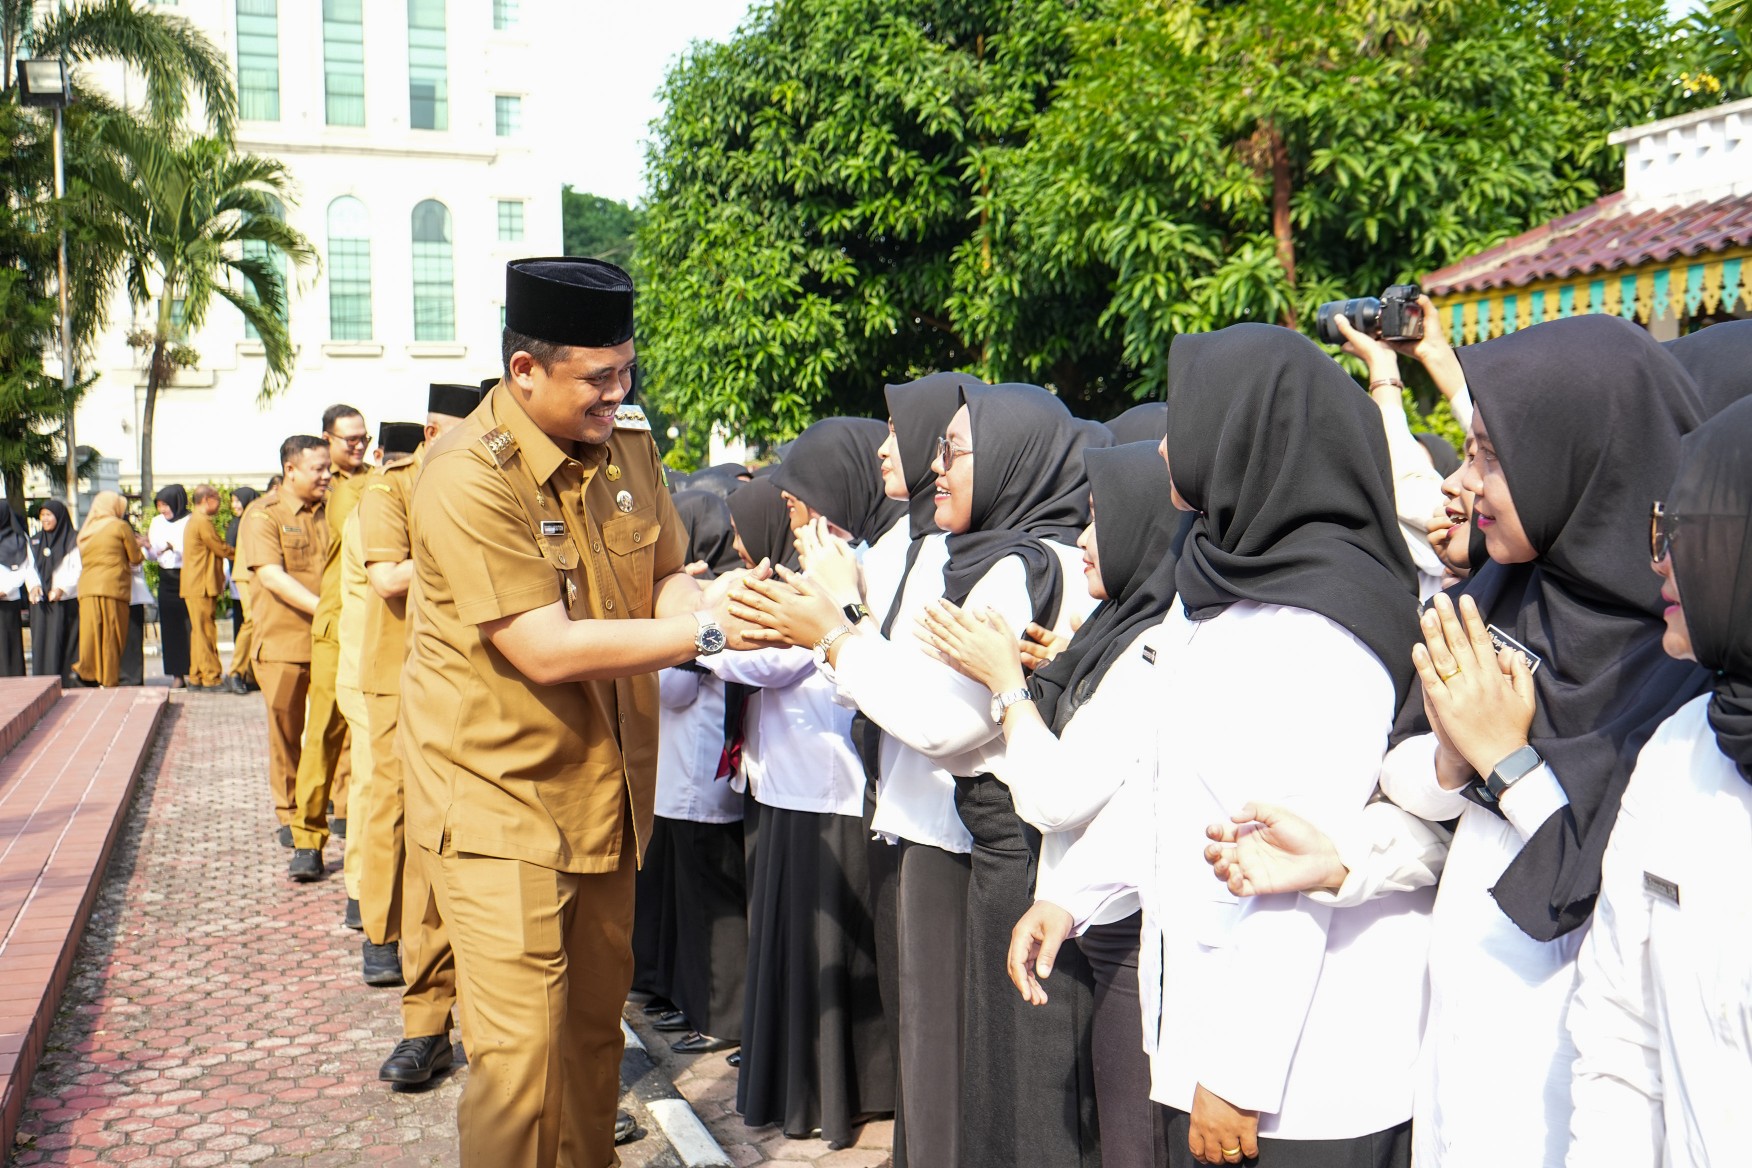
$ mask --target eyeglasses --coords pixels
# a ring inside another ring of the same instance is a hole
[[[1667,513],[1663,502],[1655,501],[1651,509],[1650,538],[1651,557],[1653,562],[1658,563],[1668,558],[1677,533],[1679,516]]]
[[[937,444],[937,458],[943,469],[943,473],[947,474],[956,459],[961,456],[974,454],[972,449],[958,449],[951,445],[948,439],[945,435],[939,438]]]
[[[325,436],[331,439],[340,441],[348,447],[364,447],[369,445],[372,437],[369,432],[356,436],[346,436],[325,432]]]

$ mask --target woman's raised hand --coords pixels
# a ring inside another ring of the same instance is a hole
[[[804,572],[827,596],[844,604],[863,601],[863,585],[861,568],[854,553],[846,541],[830,533],[826,519],[817,517],[798,531],[794,540]]]
[[[780,565],[777,569],[777,579],[746,578],[729,594],[729,612],[737,618],[762,627],[748,637],[753,641],[810,648],[830,631],[845,621],[839,608],[806,577]]]
[[[1049,663],[1069,645],[1070,637],[1059,634],[1036,623],[1031,622],[1026,626],[1020,646],[1023,667],[1031,672]]]
[[[1424,642],[1412,648],[1413,661],[1423,687],[1426,712],[1439,739],[1438,774],[1444,786],[1455,790],[1475,775],[1487,775],[1507,756],[1527,744],[1536,706],[1536,693],[1531,667],[1524,654],[1508,649],[1498,651],[1472,597],[1462,597],[1458,611],[1446,595],[1438,595],[1420,621]],[[1461,764],[1470,769],[1467,775],[1457,773]]]
[[[916,635],[924,644],[958,672],[984,685],[995,694],[1023,687],[1026,682],[1018,639],[1001,615],[988,608],[978,612],[969,612],[945,600],[937,600],[918,616]]]

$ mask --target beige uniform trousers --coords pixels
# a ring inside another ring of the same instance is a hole
[[[336,704],[347,726],[349,769],[348,804],[355,811],[361,811],[368,806],[376,774],[373,744],[368,730],[365,697],[358,689],[343,685],[336,685]],[[348,843],[343,858],[343,875],[347,896],[354,900],[361,900],[361,873],[365,858],[364,849],[355,847],[356,817],[348,817]],[[337,803],[337,818],[342,816],[341,806]]]
[[[185,599],[190,623],[190,670],[186,679],[188,686],[217,686],[224,676],[223,667],[217,649],[217,633],[215,613],[216,597],[189,597]]]
[[[247,681],[255,681],[252,655],[254,624],[248,597],[250,585],[246,582],[240,584],[235,601],[244,617],[234,638],[231,673]]]
[[[307,720],[297,774],[294,815],[291,823],[295,848],[322,849],[329,837],[327,805],[333,800],[335,817],[347,817],[347,785],[351,767],[348,755],[347,724],[336,703],[335,687],[338,668],[339,647],[337,641],[312,637]]]
[[[122,650],[126,638],[129,620],[129,605],[127,600],[107,597],[88,596],[79,598],[79,657],[75,667],[76,675],[84,682],[105,687],[119,686]]]
[[[470,1068],[458,1113],[461,1168],[610,1168],[618,1163],[613,1141],[623,1043],[620,1014],[632,979],[631,937],[636,859],[629,849],[616,872],[587,875],[565,873],[526,862],[464,853],[431,857],[442,877],[436,884],[439,907],[455,947],[459,997]]]
[[[294,818],[296,785],[306,718],[306,707],[310,684],[310,671],[306,664],[257,660],[255,674],[268,707],[269,781],[276,814],[282,826],[291,824]]]

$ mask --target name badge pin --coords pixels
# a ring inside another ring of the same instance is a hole
[[[556,537],[565,535],[565,525],[563,521],[551,521],[545,520],[540,523],[541,534],[545,537]]]
[[[1680,889],[1677,883],[1654,874],[1645,870],[1643,877],[1645,893],[1657,899],[1671,904],[1677,908],[1680,904]]]
[[[606,476],[610,482],[619,480],[622,476],[622,470],[616,465],[611,462],[606,465],[605,472]]]
[[[617,493],[615,502],[619,511],[626,513],[633,511],[633,499],[629,492],[623,490]]]

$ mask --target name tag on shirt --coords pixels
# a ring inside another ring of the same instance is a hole
[[[1526,661],[1530,672],[1536,674],[1543,662],[1541,658],[1516,639],[1499,629],[1494,624],[1487,626],[1487,631],[1495,648],[1499,651],[1507,649],[1520,653]]]
[[[1157,654],[1155,648],[1147,645],[1143,647],[1142,654],[1144,660],[1149,664],[1153,666],[1157,660]]]
[[[1676,883],[1644,870],[1643,881],[1645,893],[1657,899],[1671,904],[1677,908],[1680,904],[1680,889]]]
[[[541,521],[540,526],[541,534],[545,537],[555,537],[562,536],[566,533],[564,521]]]

